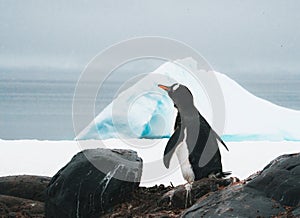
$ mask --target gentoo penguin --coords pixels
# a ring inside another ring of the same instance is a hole
[[[224,142],[212,128],[203,116],[202,116],[194,105],[193,96],[189,89],[185,86],[177,83],[169,87],[164,85],[158,85],[158,87],[166,91],[173,102],[178,111],[175,124],[175,130],[168,142],[165,149],[163,161],[166,168],[169,168],[170,160],[175,151],[181,167],[181,171],[184,178],[189,184],[204,177],[212,177],[221,178],[231,174],[222,171],[221,157],[218,145],[218,141],[224,145],[227,150],[228,149]]]

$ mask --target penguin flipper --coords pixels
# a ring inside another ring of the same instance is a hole
[[[180,126],[178,126],[175,130],[175,131],[169,140],[164,151],[164,154],[163,161],[166,168],[169,168],[170,162],[171,159],[175,151],[178,144],[180,133]]]
[[[227,146],[224,141],[220,138],[221,137],[217,135],[217,139],[221,142],[226,149],[228,152],[229,150]]]
[[[212,129],[213,132],[217,140],[221,142],[226,149],[228,152],[229,150],[225,143],[217,133]]]
[[[198,112],[198,113],[200,117],[201,126],[202,125],[203,125],[207,127],[211,130],[211,132],[216,139],[221,142],[228,152],[229,150],[225,143],[221,138],[214,130],[209,124],[203,116]]]

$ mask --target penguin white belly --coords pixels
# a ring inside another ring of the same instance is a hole
[[[188,158],[189,157],[189,153],[186,141],[187,135],[186,131],[187,131],[185,127],[184,131],[184,135],[183,142],[178,145],[176,149],[176,154],[181,167],[181,171],[183,176],[186,181],[190,183],[194,181],[195,177],[193,170]]]

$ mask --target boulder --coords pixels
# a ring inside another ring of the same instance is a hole
[[[269,164],[253,179],[247,183],[247,187],[250,187],[262,192],[266,196],[275,200],[281,204],[281,205],[293,207],[298,205],[300,202],[300,153],[294,154],[284,155],[280,156],[274,160]]]
[[[51,179],[46,192],[47,196],[45,204],[45,209],[46,217],[98,217],[104,212],[109,210],[118,203],[124,202],[130,198],[134,190],[138,187],[142,172],[142,159],[138,157],[136,152],[129,150],[118,150],[102,149],[92,149],[83,151],[74,156],[70,162],[64,167]]]
[[[215,217],[219,216],[224,217],[235,217],[239,216],[244,217],[271,217],[276,216],[291,217],[299,215],[300,185],[300,153],[296,154],[282,155],[274,160],[260,172],[246,180],[244,185],[242,183],[232,186],[226,187],[225,189],[215,192],[210,193],[198,200],[199,201],[183,213],[183,217]]]
[[[216,216],[225,217],[271,217],[275,214],[278,214],[285,211],[283,207],[278,203],[269,198],[266,197],[259,192],[254,189],[248,188],[241,184],[240,185],[236,185],[217,192],[213,192],[207,195],[202,198],[195,204],[184,213],[183,217],[218,217]]]

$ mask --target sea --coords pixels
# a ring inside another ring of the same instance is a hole
[[[72,105],[75,88],[81,73],[82,69],[69,69],[65,70],[57,69],[27,69],[0,69],[0,139],[9,140],[29,139],[48,140],[72,140],[75,136],[73,128],[72,115]],[[296,110],[300,110],[300,76],[295,73],[280,72],[260,73],[261,72],[250,73],[236,71],[226,75],[238,83],[244,88],[253,94],[259,97],[281,106]],[[115,76],[105,82],[95,102],[95,114],[101,112],[114,98],[124,83],[132,74],[125,72],[116,72]],[[148,69],[150,72],[158,66],[153,66],[153,69]],[[84,104],[85,99],[82,99],[82,104]],[[91,86],[95,85],[91,80]]]

